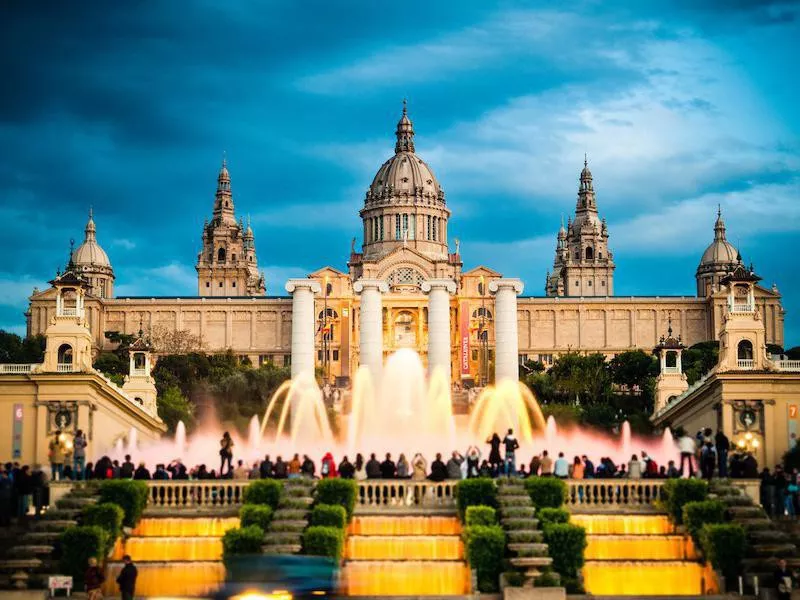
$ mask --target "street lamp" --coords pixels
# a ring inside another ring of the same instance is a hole
[[[740,451],[748,453],[755,453],[760,446],[760,441],[751,432],[747,432],[743,437],[738,440],[737,445]]]

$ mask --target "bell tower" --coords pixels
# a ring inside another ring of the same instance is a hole
[[[72,259],[73,251],[71,247],[69,260],[65,272],[56,276],[50,283],[56,290],[56,310],[45,332],[46,346],[42,370],[46,372],[67,373],[92,371],[92,346],[93,340],[85,314],[85,298],[91,287],[88,281],[80,276]]]
[[[151,357],[152,347],[143,334],[141,320],[137,339],[129,346],[129,374],[125,379],[122,390],[143,407],[146,411],[154,415],[157,415],[157,392],[154,379],[151,375]]]
[[[660,368],[656,383],[655,413],[663,408],[674,398],[685,392],[689,388],[686,376],[682,370],[682,353],[685,348],[680,336],[674,337],[670,316],[668,322],[667,336],[662,336],[654,350],[659,359]]]
[[[753,272],[752,264],[748,269],[743,265],[741,255],[737,255],[737,266],[726,276],[719,281],[727,290],[727,304],[720,335],[720,347],[718,371],[745,370],[767,370],[771,365],[766,353],[766,331],[762,316],[755,304],[755,284],[762,279]]]

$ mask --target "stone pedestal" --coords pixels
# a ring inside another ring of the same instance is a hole
[[[319,282],[309,279],[290,279],[286,284],[285,289],[292,294],[292,326],[291,349],[291,375],[293,380],[302,377],[309,377],[313,379],[315,362],[314,353],[315,322],[314,307],[314,295],[321,292],[321,288]]]
[[[518,332],[517,309],[517,295],[522,293],[524,287],[522,282],[518,279],[499,279],[489,282],[489,291],[495,295],[495,383],[498,384],[504,380],[518,381]]]
[[[360,279],[353,284],[353,289],[356,294],[360,294],[359,323],[359,329],[360,337],[359,341],[360,365],[367,367],[375,384],[379,381],[382,369],[383,357],[382,294],[388,292],[388,286],[384,280]]]
[[[422,290],[429,295],[428,314],[428,367],[430,376],[437,369],[442,371],[449,385],[451,381],[451,342],[450,319],[450,296],[456,292],[456,285],[452,280],[440,279],[425,281],[422,285]]]

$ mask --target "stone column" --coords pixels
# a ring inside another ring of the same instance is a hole
[[[439,368],[444,372],[448,386],[451,381],[451,343],[450,320],[450,296],[456,292],[456,286],[454,281],[446,279],[437,279],[423,282],[422,291],[429,294],[428,315],[428,363],[429,375],[433,373],[435,369]]]
[[[524,289],[523,283],[518,279],[499,279],[489,282],[489,291],[495,295],[495,384],[499,383],[504,380],[518,381],[518,332],[517,309],[517,297]]]
[[[353,291],[361,296],[359,312],[359,332],[360,336],[359,343],[360,355],[359,364],[368,368],[374,382],[378,382],[382,370],[383,356],[382,311],[382,294],[388,292],[388,286],[385,281],[373,279],[360,279],[353,284]]]
[[[314,294],[320,293],[321,289],[319,282],[309,279],[291,279],[285,284],[285,289],[292,294],[291,372],[292,380],[302,376],[307,376],[313,379],[315,363],[314,351],[315,345],[314,341],[315,333]]]

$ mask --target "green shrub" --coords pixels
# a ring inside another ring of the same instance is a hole
[[[683,506],[689,502],[706,500],[708,495],[708,485],[706,481],[695,479],[684,479],[668,479],[663,485],[664,501],[668,512],[676,524],[682,524],[683,510]]]
[[[349,521],[352,516],[355,506],[358,490],[358,486],[357,482],[353,480],[335,478],[333,479],[324,479],[318,482],[315,491],[316,504],[339,505],[344,507]]]
[[[101,564],[108,546],[109,534],[97,525],[69,527],[60,535],[60,541],[62,552],[60,560],[60,572],[74,578],[75,589],[82,589],[84,576],[88,566],[88,560],[92,557],[97,558]]]
[[[544,530],[544,540],[548,545],[549,553],[553,560],[552,567],[564,578],[577,578],[580,570],[584,563],[584,551],[587,545],[585,529],[579,526],[567,523],[554,523],[547,526]]]
[[[124,517],[124,512],[121,507],[113,503],[106,502],[87,506],[83,510],[81,516],[81,523],[85,526],[97,526],[104,530],[108,535],[108,543],[111,547],[121,534]]]
[[[559,575],[550,571],[546,571],[543,573],[534,580],[534,587],[558,587],[562,584]]]
[[[714,568],[721,571],[728,578],[733,578],[741,572],[741,564],[746,552],[747,543],[744,529],[739,524],[705,524],[700,531],[700,540],[703,551],[707,560],[711,562]]]
[[[537,510],[536,515],[539,520],[539,525],[542,529],[551,524],[561,523],[559,524],[569,523],[570,518],[570,514],[566,509],[545,507]]]
[[[459,481],[456,486],[455,490],[458,509],[461,520],[463,521],[465,517],[467,507],[472,506],[487,506],[493,508],[497,506],[497,488],[493,479],[487,478],[473,478]]]
[[[721,502],[717,500],[707,500],[703,501],[695,501],[687,502],[683,507],[682,520],[688,531],[695,540],[699,540],[700,531],[705,524],[717,524],[725,522],[725,514],[726,506]]]
[[[567,486],[565,482],[560,479],[552,477],[533,477],[525,480],[525,487],[534,505],[537,509],[548,508],[558,508],[562,506],[567,496]]]
[[[124,512],[123,524],[127,527],[135,527],[138,522],[147,503],[148,495],[148,487],[144,481],[120,479],[122,480],[105,480],[100,486],[98,503],[112,503],[121,507]]]
[[[270,479],[265,479],[261,480],[256,480],[252,482],[245,488],[243,499],[246,504],[264,505],[269,506],[272,510],[276,509],[283,492],[283,486],[279,481]]]
[[[345,508],[340,505],[319,504],[312,509],[310,523],[313,526],[320,526],[335,527],[343,530],[347,524],[347,514]]]
[[[496,512],[494,508],[487,506],[482,506],[475,505],[466,507],[465,522],[468,527],[476,525],[491,526],[497,524]]]
[[[307,555],[323,556],[328,557],[336,561],[340,560],[342,555],[344,540],[344,530],[337,527],[319,526],[312,526],[307,528],[303,534],[303,553]]]
[[[523,587],[525,580],[525,576],[521,573],[517,571],[508,571],[504,573],[506,585],[510,587]]]
[[[498,526],[489,526],[475,525],[465,529],[464,534],[467,559],[471,567],[477,571],[478,587],[480,592],[491,593],[497,591],[499,584],[499,575],[503,569],[505,546],[505,534],[502,528]]]
[[[223,551],[223,560],[236,555],[260,554],[263,542],[264,534],[264,530],[255,524],[244,527],[227,530],[222,539]]]
[[[257,526],[264,531],[266,531],[272,519],[273,511],[269,506],[256,504],[244,504],[239,511],[240,523],[240,527],[244,528],[253,525]]]

